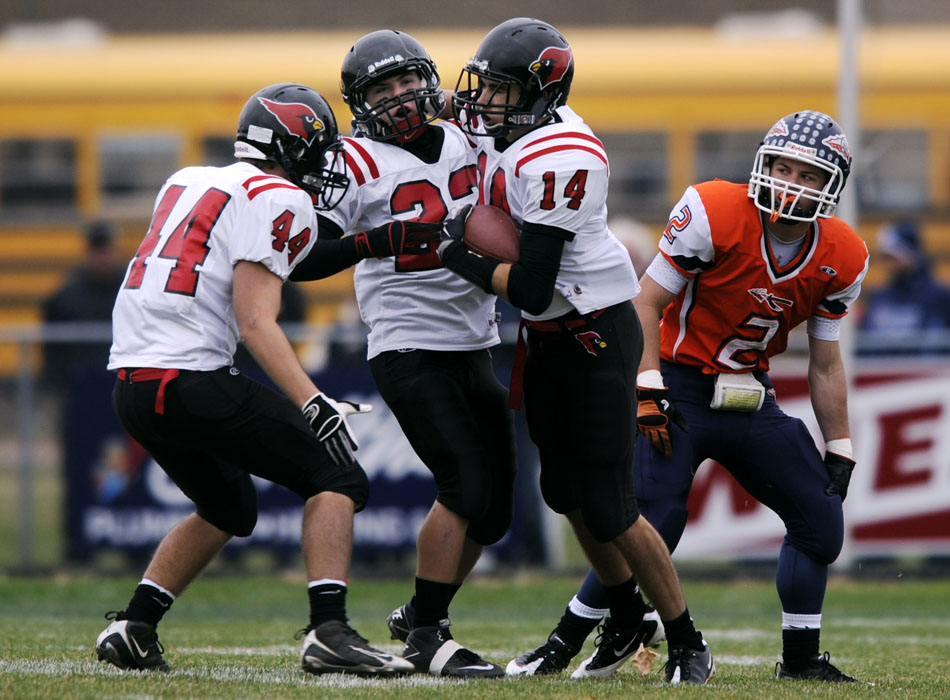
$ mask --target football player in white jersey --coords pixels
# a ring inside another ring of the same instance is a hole
[[[622,564],[625,560],[661,616],[669,644],[666,680],[671,683],[705,684],[715,670],[709,647],[693,624],[666,546],[654,528],[639,513],[633,487],[633,427],[637,418],[636,373],[643,345],[640,324],[630,300],[640,291],[628,253],[607,227],[606,199],[609,169],[605,148],[579,116],[566,105],[574,69],[571,47],[555,27],[535,19],[515,18],[498,25],[487,34],[461,74],[453,101],[464,129],[477,138],[480,165],[480,201],[506,209],[522,228],[519,263],[498,263],[471,253],[460,239],[465,222],[461,215],[446,224],[447,238],[438,248],[444,264],[488,292],[495,292],[523,310],[523,324],[527,326],[527,354],[523,369],[526,416],[530,433],[540,452],[542,496],[552,509],[567,516],[583,548],[606,589],[613,619],[625,627],[640,630],[633,642],[650,643],[658,629],[656,621],[643,619],[646,607],[629,605],[637,584]],[[554,670],[556,646],[568,646],[566,640],[552,640],[552,650],[545,646],[508,664],[508,673],[525,674]],[[519,395],[518,359],[512,381],[512,395]]]
[[[309,584],[310,618],[301,655],[302,668],[313,673],[333,672],[388,676],[413,670],[410,662],[374,649],[347,624],[345,603],[354,513],[364,507],[370,490],[367,477],[352,453],[357,447],[346,416],[368,411],[370,406],[333,400],[318,389],[301,366],[289,342],[277,324],[281,287],[294,266],[308,254],[318,233],[314,205],[328,207],[347,181],[326,165],[339,151],[339,135],[331,107],[314,89],[285,82],[261,89],[247,101],[240,116],[235,147],[236,163],[225,167],[189,167],[172,174],[159,192],[149,229],[128,268],[113,311],[113,341],[108,367],[117,373],[113,405],[122,424],[195,504],[196,512],[184,518],[161,542],[125,610],[105,616],[112,621],[96,640],[97,658],[124,669],[169,671],[155,628],[174,601],[233,536],[250,536],[258,515],[252,474],[288,488],[304,499],[302,545]],[[285,397],[241,375],[230,363],[240,339]]]
[[[453,640],[449,627],[449,605],[484,548],[500,540],[511,525],[516,464],[513,418],[506,404],[506,392],[493,373],[489,348],[499,343],[493,296],[444,268],[433,245],[429,254],[362,260],[355,269],[355,288],[362,319],[369,326],[368,357],[375,383],[416,453],[436,479],[437,497],[418,534],[415,593],[410,602],[394,611],[388,621],[393,637],[406,642],[404,654],[420,672],[457,677],[503,677],[503,670]],[[334,228],[340,241],[347,242],[352,234],[392,220],[442,222],[451,211],[476,201],[476,165],[471,144],[455,123],[437,120],[446,105],[435,64],[419,41],[400,31],[378,30],[359,38],[345,57],[342,68],[342,93],[353,115],[354,136],[343,140],[350,185],[340,205],[321,216],[336,225],[321,225],[321,239]],[[313,266],[305,262],[292,276],[293,280],[319,278],[326,270],[315,257]]]

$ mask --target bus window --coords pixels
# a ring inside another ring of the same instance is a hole
[[[144,136],[137,134],[128,136],[120,135],[110,135],[100,138],[100,178],[103,206],[114,212],[139,213],[143,211],[147,215],[153,205],[155,196],[168,176],[180,167],[181,141],[177,135]]]
[[[77,183],[76,145],[74,141],[62,139],[12,139],[0,142],[0,217],[21,219],[39,216],[71,218],[75,216],[77,204]]]
[[[928,190],[929,176],[926,165],[929,159],[927,144],[927,135],[924,131],[910,130],[866,130],[863,134],[863,141],[858,162],[859,176],[856,181],[860,209],[865,212],[897,213],[911,211],[918,213],[930,209],[934,203],[930,201]]]
[[[607,151],[611,171],[608,207],[612,215],[625,214],[639,218],[644,217],[665,218],[671,205],[668,201],[667,191],[670,176],[668,166],[669,159],[667,134],[660,132],[631,132],[622,134],[608,133],[600,135]]]
[[[764,132],[758,131],[748,131],[718,132],[701,132],[697,134],[696,149],[696,182],[702,182],[718,178],[734,182],[748,182],[757,149]]]
[[[208,137],[202,140],[202,164],[212,166],[224,166],[234,162],[234,135],[227,137]]]

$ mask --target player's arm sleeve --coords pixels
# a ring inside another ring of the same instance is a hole
[[[574,233],[557,227],[533,223],[525,222],[521,232],[519,262],[512,264],[508,278],[507,295],[510,302],[514,305],[533,315],[540,314],[550,306],[554,293],[555,284],[560,265],[564,242],[573,239]]]
[[[715,265],[715,248],[713,243],[710,224],[704,203],[698,191],[691,185],[672,209],[667,225],[659,242],[660,253],[677,269],[686,277],[692,277]]]
[[[813,315],[807,320],[806,331],[808,336],[820,340],[837,342],[840,338],[840,330],[841,320],[829,318],[817,315]]]
[[[318,214],[318,237],[306,258],[299,262],[288,278],[293,281],[311,281],[328,277],[354,265],[361,259],[353,236],[344,236],[344,232],[337,223],[328,218]]]
[[[869,259],[866,256],[863,267],[855,276],[854,280],[839,290],[829,293],[818,305],[815,315],[827,318],[840,318],[846,315],[859,296],[863,282],[868,270]]]
[[[658,253],[648,267],[644,274],[648,275],[662,287],[673,294],[677,294],[685,287],[688,282],[688,278],[684,275],[670,262],[664,257],[662,253]]]

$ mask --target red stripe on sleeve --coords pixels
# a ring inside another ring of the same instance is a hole
[[[344,156],[347,167],[349,171],[354,177],[358,186],[362,186],[366,180],[365,176],[353,157],[351,156],[349,152],[344,152]]]
[[[367,150],[354,139],[349,139],[344,139],[360,156],[368,167],[371,178],[375,179],[379,177],[379,170],[373,159]]]
[[[535,152],[523,158],[517,162],[514,175],[518,177],[522,166],[538,158],[551,153],[570,150],[578,150],[588,152],[594,155],[602,161],[609,170],[609,165],[603,152],[593,148],[576,144],[567,144],[563,145],[553,146]]]
[[[301,189],[292,183],[286,181],[282,182],[278,181],[272,181],[272,182],[255,186],[248,190],[248,199],[252,201],[255,197],[264,192],[275,189],[286,189],[299,190]]]
[[[559,133],[539,138],[527,144],[524,148],[529,148],[539,143],[553,139],[571,138],[585,140],[594,143],[602,149],[604,148],[603,143],[594,136],[580,132],[568,132],[564,133]]]

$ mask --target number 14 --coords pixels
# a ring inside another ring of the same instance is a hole
[[[586,193],[585,187],[589,170],[577,170],[564,187],[563,196],[568,199],[567,208],[574,210],[578,210]],[[548,171],[543,174],[544,192],[540,204],[540,208],[546,210],[552,210],[556,207],[555,196],[555,172]]]

